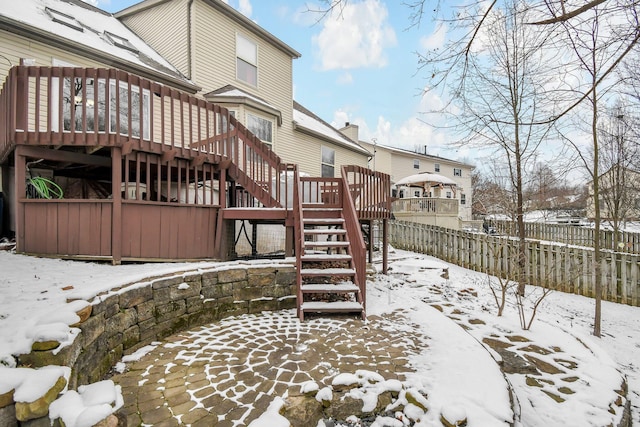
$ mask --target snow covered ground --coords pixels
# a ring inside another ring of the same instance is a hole
[[[499,360],[501,356],[487,347],[486,354],[477,354],[481,342],[488,337],[502,342],[519,336],[526,340],[513,346],[513,352],[525,357],[535,353],[537,358],[562,370],[571,370],[572,376],[542,373],[538,386],[527,385],[524,375],[507,375],[521,407],[522,426],[588,426],[601,427],[619,418],[619,409],[609,407],[622,374],[627,376],[634,423],[640,423],[640,308],[603,302],[603,338],[592,337],[593,301],[587,298],[555,292],[545,297],[530,331],[521,331],[516,307],[510,300],[502,317],[497,317],[495,303],[487,285],[489,277],[448,264],[434,258],[403,251],[392,251],[391,271],[388,276],[380,275],[368,285],[368,311],[370,315],[398,311],[403,313],[419,331],[430,339],[430,358],[418,355],[411,361],[418,375],[430,372],[424,384],[434,398],[429,403],[443,411],[466,411],[469,418],[484,417],[505,419],[504,396],[494,396],[485,391],[504,381],[491,356]],[[81,298],[86,300],[110,289],[145,280],[149,277],[189,270],[220,266],[214,263],[156,264],[134,264],[119,266],[28,257],[0,251],[0,362],[11,367],[14,362],[13,355],[28,351],[38,333],[64,332],[75,334],[68,326],[69,314],[64,311],[67,299]],[[458,373],[464,376],[468,389],[460,390],[455,380]],[[453,332],[451,318],[467,331],[461,335]],[[443,268],[449,271],[448,279],[439,276]],[[5,386],[4,376],[0,374],[0,393]],[[562,403],[557,403],[550,395],[562,396]],[[554,349],[554,353],[546,355],[544,349]],[[474,371],[478,373],[476,382],[472,381]],[[481,421],[469,427],[484,425]]]

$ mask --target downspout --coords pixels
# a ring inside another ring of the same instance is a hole
[[[188,31],[187,38],[187,44],[188,44],[187,48],[188,68],[188,78],[193,81],[192,50],[192,33],[191,35],[192,29],[192,12],[194,0],[189,0],[188,4],[187,31]]]

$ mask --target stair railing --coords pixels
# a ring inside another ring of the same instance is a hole
[[[345,221],[345,225],[349,238],[352,258],[356,272],[355,278],[356,284],[359,288],[362,299],[362,305],[366,310],[366,247],[354,201],[351,192],[344,190],[349,188],[349,183],[347,179],[347,171],[344,165],[342,168],[342,200],[343,216]]]
[[[292,198],[293,202],[291,207],[293,211],[294,223],[295,254],[296,258],[296,281],[297,315],[302,321],[303,317],[301,311],[301,305],[303,301],[302,282],[302,278],[301,271],[302,267],[303,243],[304,236],[303,235],[303,222],[301,189],[301,185],[297,165],[290,164],[286,172],[291,171],[293,175],[293,191]]]

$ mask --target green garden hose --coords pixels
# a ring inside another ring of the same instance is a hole
[[[60,199],[63,198],[63,191],[60,186],[51,180],[43,177],[34,177],[29,179],[28,183],[35,192],[35,198],[40,198],[49,199],[56,198]]]

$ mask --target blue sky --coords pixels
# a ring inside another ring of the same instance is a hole
[[[360,126],[360,139],[367,141],[375,139],[380,144],[410,149],[426,145],[428,153],[474,164],[463,149],[459,152],[449,144],[444,133],[420,121],[421,113],[428,110],[430,105],[440,102],[435,93],[425,97],[421,96],[425,75],[418,71],[416,52],[424,50],[426,45],[442,44],[443,40],[435,30],[431,16],[425,16],[419,28],[408,28],[410,9],[398,0],[349,0],[339,16],[328,17],[317,23],[318,16],[307,9],[318,9],[320,4],[296,0],[227,0],[229,4],[302,54],[301,58],[294,60],[294,96],[296,100],[336,127],[341,127],[348,121]],[[136,0],[94,0],[90,1],[111,13],[135,4]]]

